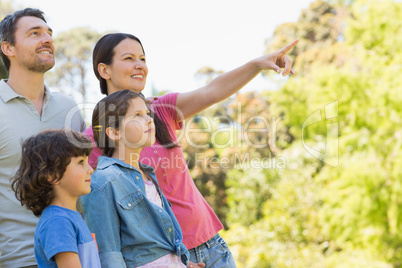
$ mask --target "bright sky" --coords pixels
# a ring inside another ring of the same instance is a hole
[[[73,0],[64,1],[52,0],[13,0],[17,8],[33,7],[43,10],[48,23],[56,35],[61,32],[80,26],[88,26],[102,33],[106,31],[114,31],[131,33],[138,37],[143,43],[147,58],[149,73],[144,94],[150,96],[152,86],[159,90],[165,90],[185,92],[202,86],[204,81],[195,78],[195,74],[202,66],[209,66],[217,70],[229,71],[254,58],[261,56],[265,49],[264,40],[271,37],[276,26],[286,22],[295,22],[300,14],[301,10],[308,7],[312,0],[284,0],[280,1],[258,0],[241,1],[237,0],[201,0],[197,1],[187,0]],[[258,76],[242,90],[259,90],[272,88],[272,84],[265,78]],[[99,92],[97,81],[91,70],[89,77],[92,99],[99,100],[102,96]]]

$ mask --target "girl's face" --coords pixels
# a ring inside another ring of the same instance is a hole
[[[150,116],[150,112],[145,103],[143,99],[139,98],[135,98],[130,100],[130,105],[128,110],[122,122],[122,126],[120,132],[120,143],[124,143],[126,148],[141,148],[146,147],[152,145],[155,141],[155,126],[153,120]]]
[[[108,94],[121,90],[128,89],[139,94],[144,89],[148,72],[145,55],[140,44],[135,40],[128,38],[120,42],[114,49],[114,57],[111,65],[104,65],[105,67],[106,74],[103,78],[107,81]]]

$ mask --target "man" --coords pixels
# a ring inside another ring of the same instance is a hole
[[[31,267],[37,267],[33,249],[34,239],[34,232],[38,219],[28,210],[22,207],[17,200],[10,187],[10,180],[14,175],[19,165],[21,154],[21,142],[27,138],[46,129],[54,129],[67,128],[82,132],[85,128],[85,123],[82,115],[77,108],[76,103],[70,98],[60,93],[51,93],[44,84],[44,73],[54,66],[54,50],[52,35],[52,29],[47,25],[43,12],[37,9],[26,8],[7,16],[1,21],[0,26],[1,57],[9,75],[9,80],[0,80],[0,218],[0,268]]]

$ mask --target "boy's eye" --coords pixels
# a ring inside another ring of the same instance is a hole
[[[85,158],[83,157],[79,159],[78,164],[80,165],[84,165],[85,163]]]

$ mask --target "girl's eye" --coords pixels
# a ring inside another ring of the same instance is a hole
[[[142,58],[141,61],[145,63],[146,63],[146,59],[144,58]]]
[[[125,60],[132,60],[132,57],[126,57]]]
[[[80,160],[78,163],[79,165],[83,165],[84,164],[84,160]]]

